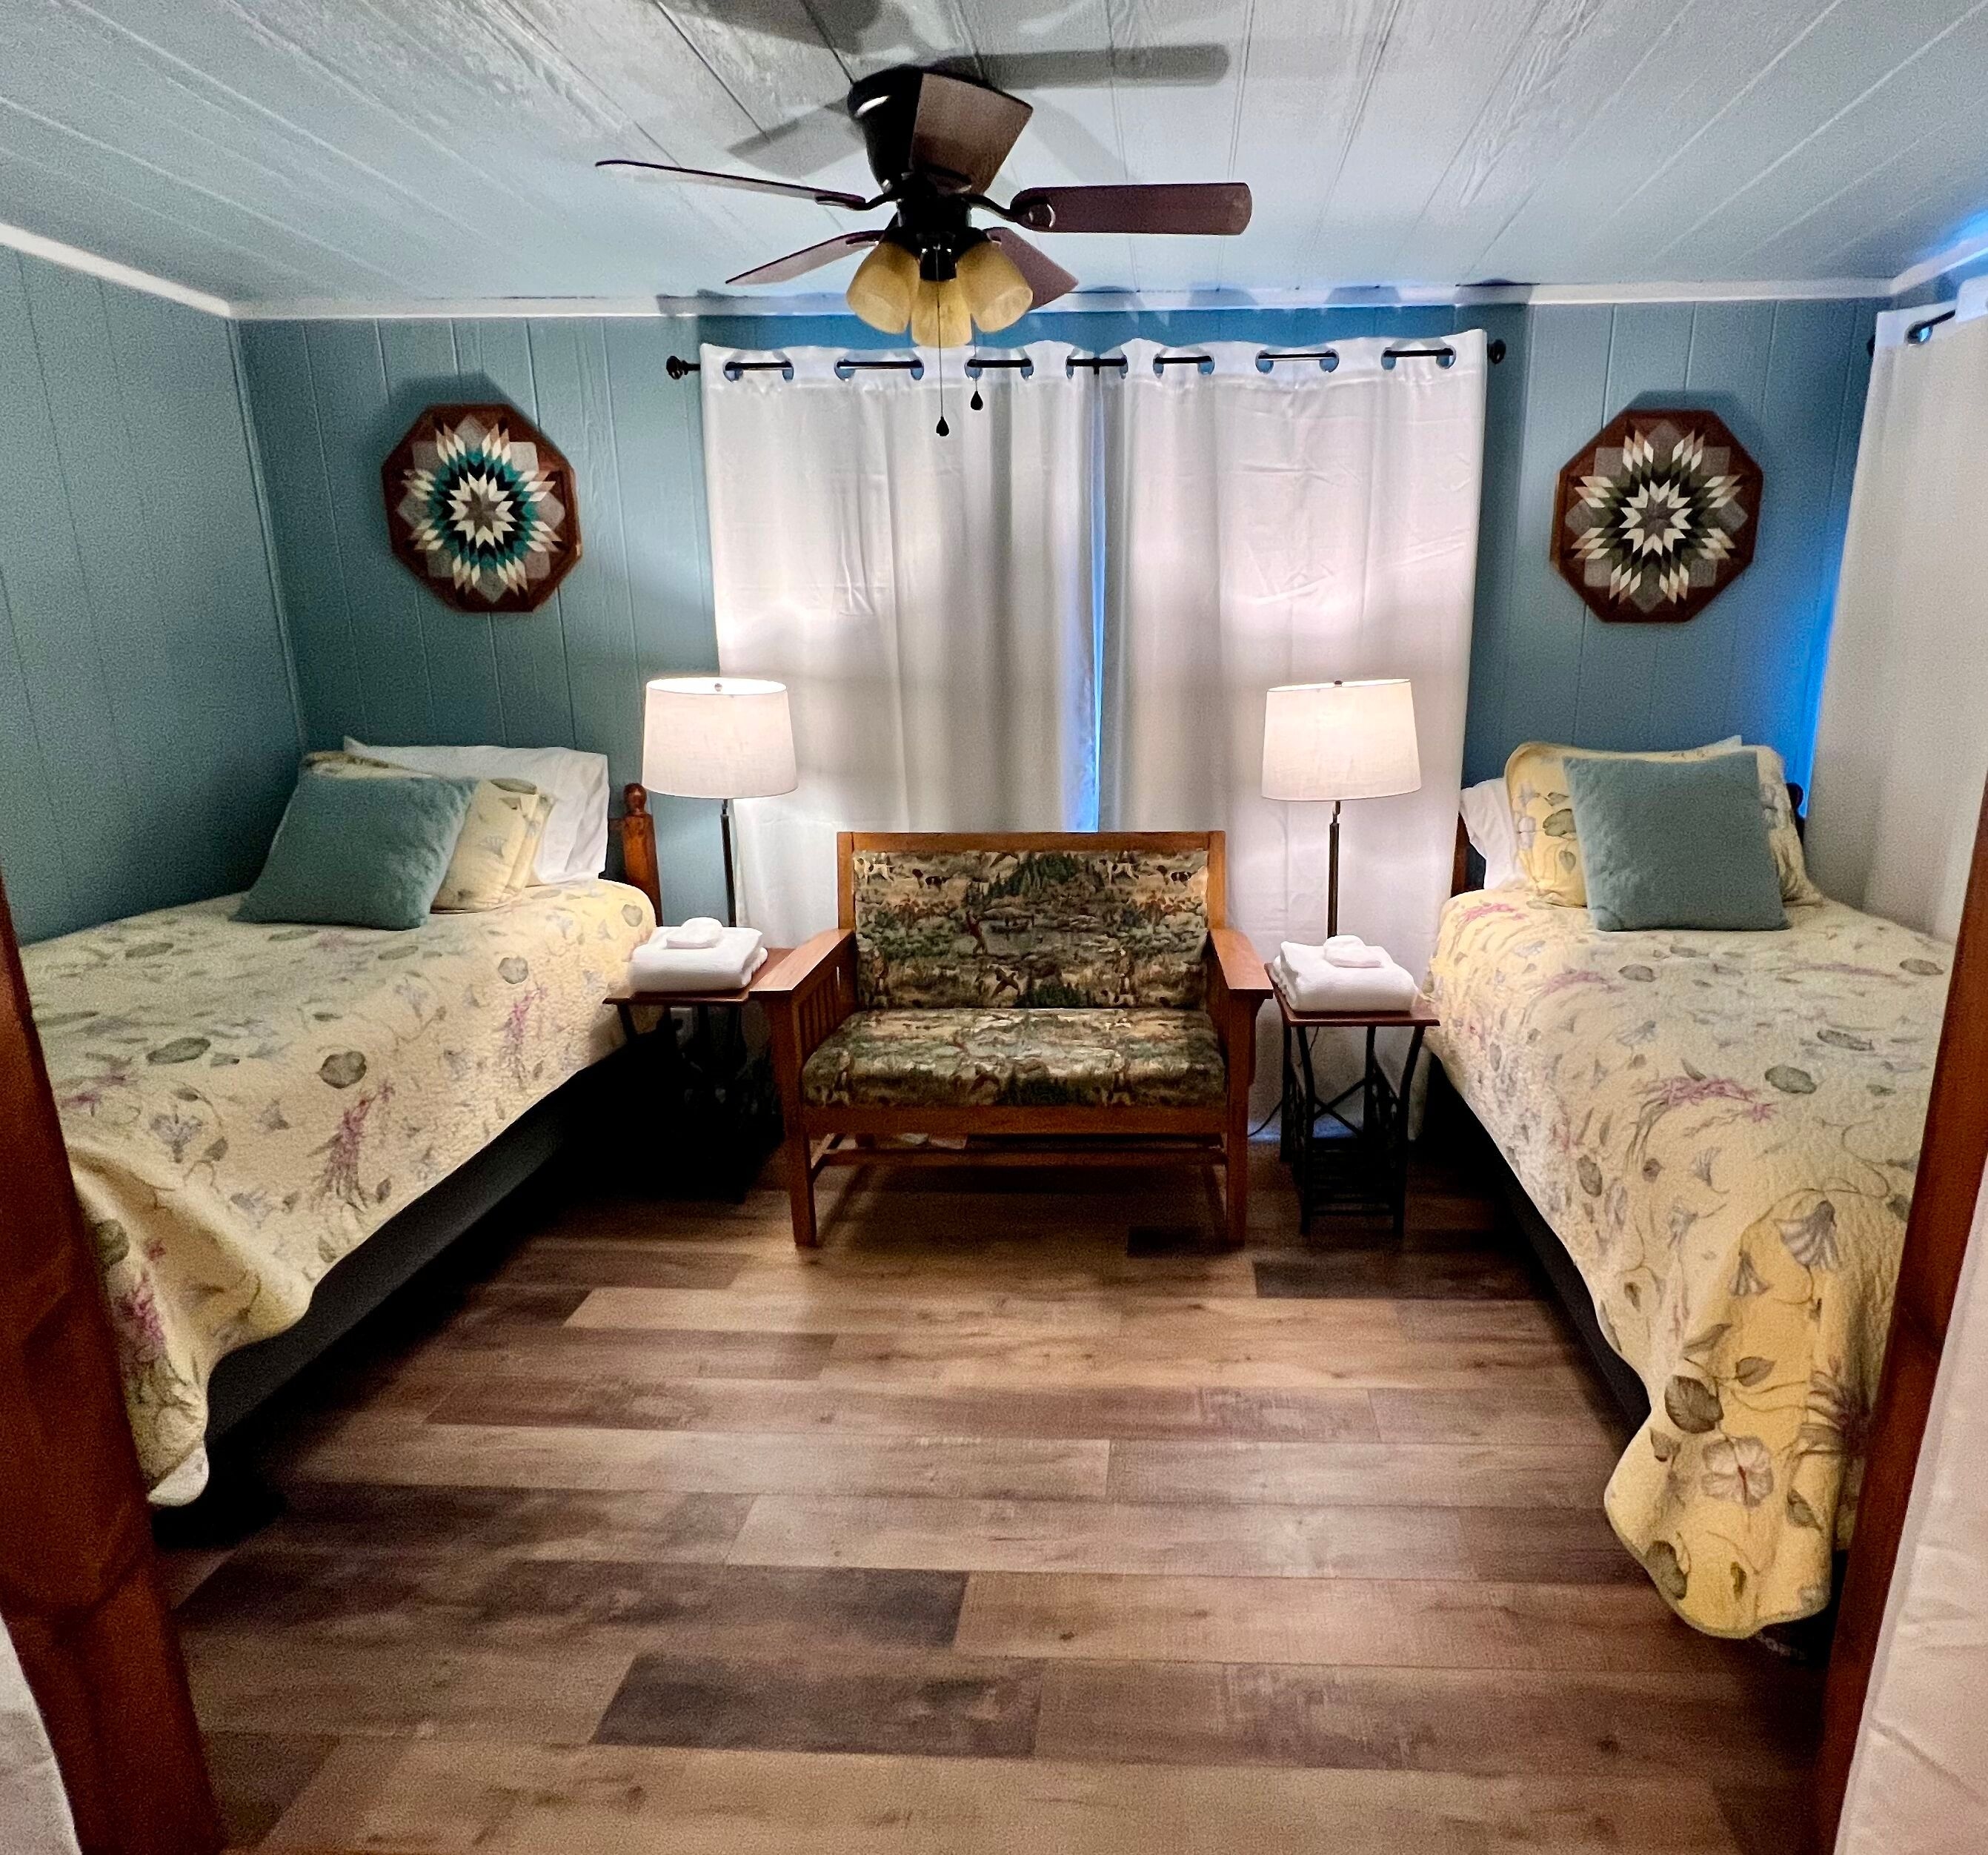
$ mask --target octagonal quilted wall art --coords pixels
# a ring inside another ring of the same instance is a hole
[[[1619,415],[1567,462],[1559,477],[1553,528],[1553,555],[1557,569],[1599,618],[1618,622],[1676,622],[1692,618],[1747,567],[1753,555],[1763,482],[1760,469],[1719,418],[1706,411],[1641,408]]]
[[[507,405],[432,405],[419,416],[381,467],[390,541],[395,554],[440,597],[465,611],[526,611],[542,605],[580,557],[581,545],[572,470],[563,455],[524,416]]]

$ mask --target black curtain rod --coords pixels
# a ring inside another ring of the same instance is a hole
[[[833,370],[840,377],[856,371],[905,371],[921,376],[925,364],[920,358],[844,357],[837,361]],[[987,371],[1017,371],[1026,376],[1033,371],[1033,361],[1026,356],[985,357],[970,355],[962,369],[970,377]],[[1340,357],[1336,348],[1306,350],[1259,350],[1257,365],[1265,369],[1282,361],[1312,359],[1335,367]],[[1070,369],[1126,373],[1130,367],[1128,358],[1122,354],[1069,357]],[[1454,348],[1445,345],[1391,347],[1384,350],[1383,359],[1432,358],[1450,364],[1456,358]],[[791,363],[783,360],[729,361],[725,366],[728,377],[752,371],[776,371],[791,376]],[[1212,357],[1205,353],[1156,355],[1155,367],[1212,365]],[[678,381],[701,371],[701,363],[670,354],[665,369],[669,378]],[[1487,347],[1488,359],[1495,365],[1504,359],[1507,349],[1503,339],[1494,339]]]
[[[1905,332],[1903,345],[1927,345],[1936,327],[1956,317],[1957,308],[1949,308],[1909,325]],[[1875,357],[1875,333],[1868,337],[1865,344],[1867,355]]]

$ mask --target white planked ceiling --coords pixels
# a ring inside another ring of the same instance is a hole
[[[317,301],[380,308],[509,296],[629,299],[711,291],[733,272],[855,223],[822,207],[733,192],[634,186],[591,168],[613,153],[867,188],[867,170],[834,110],[852,77],[891,63],[964,55],[999,82],[1004,60],[1047,52],[1112,52],[1084,86],[1026,90],[1036,110],[996,192],[1030,184],[1240,178],[1255,191],[1255,222],[1239,240],[1064,238],[1053,253],[1093,287],[1317,293],[1341,286],[1804,281],[1893,276],[1983,225],[1988,188],[1988,0],[0,0],[0,220],[242,305]],[[1193,81],[1144,80],[1170,50]]]

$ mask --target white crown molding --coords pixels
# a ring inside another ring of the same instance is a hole
[[[1351,286],[1324,289],[1135,291],[1100,289],[1074,292],[1042,313],[1050,315],[1253,310],[1273,310],[1516,305],[1599,305],[1738,301],[1887,299],[1895,293],[1890,281],[1876,277],[1800,280],[1655,282],[1612,284]],[[233,306],[232,314],[243,320],[460,320],[527,317],[764,318],[850,314],[840,294],[727,296],[712,293],[686,296],[417,300],[353,302],[315,298],[243,302]]]
[[[1889,283],[1888,294],[1900,296],[1988,253],[1988,232],[1980,232],[1959,240],[1898,273]]]
[[[1105,288],[1073,292],[1043,313],[1070,314],[1238,310],[1284,310],[1432,306],[1565,306],[1783,300],[1889,300],[1988,252],[1988,233],[1962,241],[1894,277],[1537,285],[1513,283],[1139,292]],[[710,292],[691,296],[341,300],[316,297],[232,302],[16,226],[0,223],[0,245],[215,316],[239,321],[740,317],[847,315],[840,294],[727,296]]]
[[[1057,300],[1040,313],[1049,315],[1250,310],[1281,310],[1524,303],[1528,293],[1522,285],[1463,286],[1415,286],[1271,289],[1213,288],[1170,291],[1137,291],[1105,287],[1080,289]],[[850,313],[839,292],[810,294],[723,296],[714,293],[657,299],[657,313],[673,317],[754,317],[802,316],[846,316]]]
[[[1848,278],[1772,281],[1718,280],[1613,284],[1541,285],[1530,287],[1524,299],[1533,306],[1740,302],[1770,300],[1833,300],[1888,298],[1893,293],[1890,283],[1883,278]]]
[[[681,300],[654,297],[518,297],[468,299],[418,299],[355,301],[320,298],[306,298],[242,301],[230,306],[232,316],[241,321],[309,321],[543,319],[634,319],[724,313],[708,306],[685,310],[665,306]]]
[[[0,222],[0,247],[8,247],[68,269],[223,318],[232,318],[235,306],[223,298],[203,292],[12,225]]]

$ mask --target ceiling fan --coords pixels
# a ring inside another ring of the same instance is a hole
[[[1017,232],[1236,235],[1250,222],[1252,195],[1242,182],[1026,188],[1003,207],[986,194],[1033,112],[1030,104],[982,80],[935,67],[899,65],[860,80],[848,93],[847,109],[861,133],[879,191],[871,198],[833,188],[626,159],[602,160],[597,166],[641,178],[730,187],[802,199],[857,212],[890,208],[893,216],[886,227],[850,232],[728,278],[735,285],[780,284],[861,249],[867,252],[845,293],[850,309],[874,328],[932,346],[966,347],[975,327],[993,333],[1067,293],[1078,281]],[[972,222],[975,212],[1004,222],[984,230]]]

